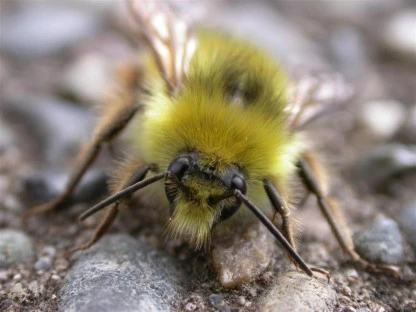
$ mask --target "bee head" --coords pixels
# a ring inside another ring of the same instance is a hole
[[[240,190],[244,195],[246,192],[246,184],[243,175],[235,165],[220,165],[219,162],[208,160],[199,153],[190,153],[181,156],[172,161],[168,169],[169,174],[165,181],[165,191],[171,207],[171,216],[168,226],[169,232],[175,236],[180,237],[186,240],[197,248],[205,246],[209,241],[211,229],[218,223],[230,217],[237,211],[242,201],[233,196],[236,189]]]

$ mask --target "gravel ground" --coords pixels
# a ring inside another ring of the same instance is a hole
[[[189,16],[205,18],[204,24],[216,25],[247,38],[270,51],[290,72],[299,69],[340,71],[355,87],[357,94],[344,110],[318,121],[309,128],[311,138],[331,168],[333,189],[343,206],[359,252],[372,261],[398,265],[401,269],[401,278],[370,274],[354,267],[341,250],[312,200],[294,213],[302,229],[299,239],[299,251],[308,263],[331,270],[332,275],[329,283],[321,276],[311,279],[294,269],[283,252],[263,230],[253,229],[244,234],[256,243],[238,242],[226,252],[249,262],[217,273],[218,264],[203,252],[194,252],[180,241],[163,241],[163,225],[152,201],[134,201],[133,215],[122,216],[104,239],[91,249],[70,258],[64,254],[68,249],[89,239],[99,218],[94,217],[79,225],[77,215],[106,194],[106,175],[112,163],[110,154],[106,150],[74,195],[70,206],[56,213],[22,222],[22,214],[35,204],[52,198],[62,190],[79,146],[88,139],[94,124],[93,106],[97,104],[111,79],[112,65],[135,52],[124,35],[123,11],[111,2],[35,2],[2,0],[0,8],[0,311],[328,311],[416,311],[416,89],[416,9],[411,1],[255,2],[215,2],[216,6],[202,1],[178,3]],[[263,271],[258,278],[232,289],[222,287],[236,268],[248,276]]]

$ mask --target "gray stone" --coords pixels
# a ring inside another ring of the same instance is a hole
[[[1,28],[0,45],[0,50],[10,55],[21,58],[32,58],[46,56],[62,51],[74,44],[86,39],[94,34],[99,30],[101,22],[97,14],[90,12],[63,6],[64,5],[39,4],[35,5],[28,2],[16,12],[1,19],[0,28]]]
[[[101,103],[106,93],[105,91],[113,81],[112,62],[104,56],[97,54],[87,54],[77,59],[75,63],[70,66],[65,74],[61,85],[62,91],[66,94],[82,103],[93,104]]]
[[[416,144],[416,103],[414,103],[408,110],[406,113],[406,119],[400,130],[400,141],[409,144]]]
[[[209,296],[208,300],[211,305],[219,311],[222,312],[228,312],[230,311],[230,307],[225,303],[223,295],[217,294],[213,294]]]
[[[410,244],[416,249],[416,201],[414,201],[404,208],[398,219],[399,225],[403,230],[406,234],[406,237]]]
[[[51,165],[56,164],[59,160],[67,162],[68,156],[78,150],[80,145],[88,140],[91,136],[92,127],[93,123],[92,116],[88,111],[77,106],[70,102],[51,98],[34,97],[24,96],[26,97],[5,100],[2,108],[5,115],[25,126],[33,139],[37,141],[36,146],[45,153],[44,157]]]
[[[299,311],[318,311],[316,312],[334,311],[334,307],[336,302],[336,294],[335,292],[325,278],[312,278],[301,272],[292,271],[288,271],[277,277],[273,285],[263,296],[259,301],[258,311],[265,312],[291,311],[295,312]]]
[[[403,247],[401,234],[397,224],[393,219],[378,219],[369,228],[357,233],[354,237],[354,241],[357,251],[366,259],[376,263],[393,264],[399,264],[403,259]]]
[[[4,120],[4,119],[0,114],[0,152],[5,150],[7,148],[15,144],[16,139],[12,129],[9,128]]]
[[[56,248],[52,246],[45,246],[42,250],[42,254],[51,258],[52,260],[56,255]]]
[[[267,229],[259,222],[253,226],[248,227],[246,231],[240,235],[236,235],[232,243],[213,242],[212,258],[214,267],[217,272],[219,280],[223,286],[228,288],[237,286],[246,282],[249,282],[255,279],[268,267],[276,252],[276,245],[273,237]]]
[[[20,231],[12,229],[5,229],[0,231],[0,268],[7,268],[20,263],[26,264],[32,261],[34,257],[34,249],[32,240],[24,233]]]
[[[416,10],[414,9],[400,12],[392,16],[385,26],[383,34],[383,42],[386,48],[390,51],[398,56],[403,57],[412,61],[416,63]]]
[[[69,178],[69,171],[68,173],[53,171],[33,172],[23,179],[23,195],[28,199],[37,202],[44,202],[52,199],[62,193]],[[70,199],[70,203],[86,202],[95,200],[103,196],[107,190],[107,176],[103,170],[99,169],[93,169],[88,171],[81,181]]]
[[[386,144],[375,148],[365,155],[362,156],[357,160],[352,169],[353,174],[356,180],[375,188],[379,187],[388,181],[388,179],[398,174],[416,169],[416,145]],[[383,167],[383,171],[379,169]]]
[[[368,69],[368,55],[366,55],[364,38],[357,28],[347,26],[333,31],[329,42],[333,58],[339,68],[350,78],[360,78],[363,73]]]
[[[49,269],[51,267],[52,263],[52,259],[49,257],[48,257],[44,256],[46,257],[41,257],[35,262],[34,267],[36,270],[45,271]]]
[[[185,264],[161,251],[155,250],[125,235],[110,235],[105,237],[96,245],[89,250],[80,254],[64,281],[60,293],[61,298],[59,311],[95,312],[116,311],[120,312],[131,311],[167,311],[176,310],[180,303],[182,294],[187,286],[185,281],[192,281],[192,277]]]
[[[213,307],[217,308],[223,305],[224,303],[224,297],[222,295],[218,294],[211,294],[208,299],[210,303]]]
[[[383,139],[388,139],[392,137],[398,130],[404,122],[406,117],[406,112],[405,108],[403,104],[399,102],[391,100],[381,100],[364,103],[361,107],[361,112],[360,116],[362,124],[368,129],[376,136]]]
[[[273,5],[265,1],[231,1],[224,4],[231,7],[223,8],[217,4],[215,10],[207,22],[226,30],[250,41],[261,47],[267,48],[269,52],[273,55],[289,68],[307,67],[312,69],[321,69],[326,67],[326,63],[321,56],[322,52],[321,48],[305,37],[297,26],[282,14],[274,9]]]

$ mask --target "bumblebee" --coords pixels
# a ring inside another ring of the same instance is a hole
[[[314,118],[348,101],[352,94],[339,76],[328,76],[291,82],[276,61],[262,50],[242,40],[211,30],[194,30],[160,2],[129,1],[129,10],[136,26],[147,43],[150,53],[142,62],[133,62],[119,72],[118,83],[110,95],[104,112],[63,193],[50,202],[34,208],[31,213],[41,213],[53,210],[65,203],[82,177],[105,145],[110,144],[129,124],[129,140],[132,151],[116,171],[112,188],[113,195],[89,209],[80,216],[81,221],[106,207],[107,212],[91,240],[75,250],[86,249],[98,241],[116,218],[122,205],[127,204],[134,192],[163,180],[166,196],[170,205],[170,217],[167,221],[168,235],[184,240],[197,249],[209,246],[212,232],[244,226],[255,216],[277,239],[297,266],[312,277],[313,271],[326,272],[309,266],[296,251],[289,199],[294,195],[289,183],[296,174],[300,177],[309,193],[314,194],[319,207],[342,248],[359,267],[376,272],[385,271],[397,273],[397,268],[369,263],[356,253],[345,223],[335,201],[329,197],[329,186],[325,178],[325,171],[310,147],[303,127]],[[280,215],[280,226],[273,221],[272,214]],[[322,85],[326,88],[327,97],[322,98]]]

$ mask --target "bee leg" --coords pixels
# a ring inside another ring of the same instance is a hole
[[[276,214],[277,213],[281,216],[282,220],[282,230],[283,234],[291,246],[296,250],[295,238],[294,237],[292,220],[290,217],[290,210],[285,200],[279,193],[274,185],[271,181],[266,179],[264,182],[264,187],[267,195],[272,204]],[[312,271],[320,273],[326,276],[329,282],[330,277],[330,273],[324,269],[311,266],[309,267]],[[292,264],[293,262],[298,269],[299,267],[296,261],[290,257]],[[275,216],[274,215],[273,220]]]
[[[119,211],[120,205],[126,206],[130,202],[131,196],[130,196],[117,202],[109,208],[107,213],[97,227],[95,232],[92,238],[86,243],[80,246],[74,248],[69,251],[69,255],[75,252],[87,249],[93,245],[107,232],[111,225],[114,221]],[[134,174],[130,176],[129,180],[122,182],[122,184],[118,183],[114,183],[122,186],[116,186],[119,191],[142,180],[146,177],[147,173],[155,167],[151,165],[143,165],[137,168],[134,172]],[[125,170],[129,166],[124,166]]]
[[[303,197],[297,206],[298,209],[299,207],[299,209],[304,207],[305,206],[307,202],[310,197],[311,193],[308,191]]]
[[[283,234],[293,248],[296,249],[295,241],[293,233],[293,228],[290,216],[290,211],[288,207],[286,202],[279,193],[271,181],[266,179],[264,182],[264,187],[267,195],[269,199],[273,206],[275,213],[277,213],[281,216],[282,220],[282,230]]]
[[[65,255],[68,256],[78,251],[85,250],[89,248],[97,242],[108,230],[114,221],[118,213],[118,203],[115,204],[109,208],[105,216],[97,227],[93,236],[88,242],[72,249]]]
[[[67,203],[75,188],[85,173],[97,158],[104,144],[109,143],[120,133],[134,116],[141,106],[136,104],[136,92],[134,91],[137,84],[138,76],[138,72],[133,78],[133,72],[129,75],[125,72],[119,72],[119,83],[112,91],[108,99],[107,111],[105,111],[96,127],[91,143],[87,145],[84,151],[80,153],[78,162],[63,192],[57,197],[49,202],[40,205],[28,211],[25,217],[32,215],[39,214],[54,210],[62,206]]]
[[[328,223],[338,242],[342,248],[349,256],[356,265],[361,268],[372,272],[379,273],[383,272],[391,274],[395,276],[399,276],[400,272],[399,268],[391,265],[380,265],[371,263],[362,258],[355,250],[353,241],[351,237],[349,229],[345,221],[341,211],[337,205],[335,200],[331,199],[328,195],[327,187],[323,181],[318,179],[322,172],[315,172],[319,169],[319,164],[315,163],[305,155],[298,163],[300,177],[308,190],[316,196],[319,207],[321,211]]]

